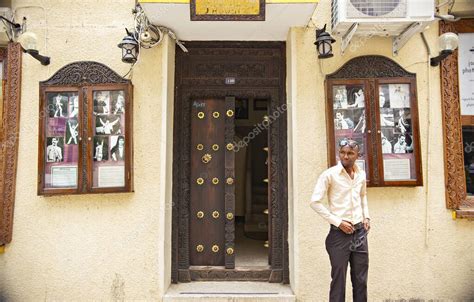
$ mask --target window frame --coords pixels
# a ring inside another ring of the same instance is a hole
[[[122,78],[103,64],[93,62],[76,62],[65,66],[48,80],[40,83],[39,128],[38,151],[38,183],[37,194],[46,196],[55,195],[105,193],[133,192],[133,87],[130,81]],[[77,170],[77,188],[45,188],[45,175],[46,159],[45,155],[46,129],[49,117],[47,109],[47,94],[53,92],[78,93],[79,108],[77,118],[79,125],[78,155]],[[124,174],[125,180],[123,187],[93,187],[93,167],[94,163],[93,156],[94,149],[95,123],[93,91],[116,91],[124,90],[125,110],[124,114],[125,122],[124,128],[125,144]],[[66,78],[71,69],[71,65],[80,65],[84,63],[90,68],[80,68],[85,74],[76,78],[82,80],[78,83],[67,81],[62,84],[48,84],[59,75]],[[97,77],[108,73],[99,72],[104,70],[109,72],[115,81],[112,81],[108,78],[97,81]],[[90,82],[83,79],[91,79]]]
[[[334,73],[326,77],[327,132],[328,138],[328,161],[330,166],[337,164],[336,157],[336,140],[334,128],[333,85],[360,85],[364,86],[366,126],[366,152],[365,157],[368,162],[367,178],[367,186],[372,187],[401,186],[423,186],[421,150],[420,143],[418,109],[416,81],[416,75],[406,71],[390,59],[380,56],[362,56],[350,60]],[[413,152],[414,156],[415,180],[384,180],[383,154],[381,144],[381,136],[379,96],[378,89],[381,84],[410,84],[410,108],[414,148]],[[387,72],[387,68],[392,70]],[[372,69],[367,69],[366,66]]]
[[[474,116],[461,116],[460,107],[460,103],[458,69],[458,49],[454,53],[441,62],[440,67],[441,96],[443,123],[444,160],[445,172],[446,204],[446,208],[454,210],[454,217],[474,219],[474,196],[467,196],[466,179],[464,165],[464,159],[462,131],[463,120],[470,121]],[[465,19],[455,22],[439,21],[439,33],[442,34],[447,32],[460,33],[474,33],[474,18],[469,19]]]

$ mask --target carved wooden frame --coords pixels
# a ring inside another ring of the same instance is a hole
[[[367,174],[369,177],[368,186],[421,186],[423,182],[422,176],[421,155],[419,133],[418,110],[416,87],[416,74],[408,72],[394,61],[386,57],[377,55],[371,55],[367,56],[362,56],[351,59],[335,72],[326,76],[327,113],[327,129],[329,141],[328,148],[328,159],[331,166],[336,164],[333,114],[332,85],[346,85],[355,84],[364,86],[366,103],[370,106],[366,106],[367,136],[367,159],[369,162],[369,170]],[[415,165],[416,179],[404,181],[392,181],[384,180],[383,167],[383,159],[381,147],[379,112],[379,107],[377,106],[379,94],[377,90],[377,84],[401,83],[410,84],[411,106],[414,147]]]
[[[18,153],[20,112],[21,96],[21,77],[22,51],[19,43],[9,43],[7,50],[0,50],[0,55],[6,64],[6,69],[4,66],[6,81],[3,104],[3,120],[2,125],[0,157],[0,191],[1,201],[0,234],[0,246],[11,242],[12,236],[15,194]]]
[[[285,44],[278,42],[247,43],[243,42],[188,42],[189,54],[177,51],[176,66],[176,89],[174,113],[174,129],[173,188],[172,235],[172,279],[173,283],[200,280],[236,280],[280,282],[289,283],[288,248],[287,163],[287,120],[285,111],[269,126],[270,148],[270,155],[269,192],[271,203],[269,211],[271,218],[271,264],[269,269],[250,270],[246,269],[219,269],[195,267],[190,267],[189,256],[189,239],[190,161],[190,149],[191,100],[198,98],[224,98],[230,95],[237,95],[243,98],[266,98],[270,100],[269,112],[275,112],[286,106],[285,77],[286,72],[285,51]],[[278,50],[281,57],[278,79],[256,78],[237,80],[235,85],[224,85],[224,79],[210,78],[202,78],[182,79],[183,68],[190,68],[181,64],[181,56],[197,54],[209,51],[211,47],[211,53],[233,52],[243,48],[251,48],[250,52],[254,54],[262,53],[267,49]]]
[[[71,194],[133,192],[133,94],[133,87],[130,80],[123,78],[107,66],[101,63],[90,61],[81,61],[68,64],[63,67],[47,80],[40,82],[39,130],[38,151],[38,195]],[[81,120],[78,146],[79,150],[78,169],[78,179],[77,188],[71,189],[48,189],[44,188],[44,168],[45,164],[44,147],[45,142],[44,131],[46,124],[46,115],[44,114],[46,106],[46,93],[58,91],[76,91],[79,96],[79,113],[77,118]],[[92,94],[94,90],[123,90],[125,94],[125,133],[126,137],[125,144],[125,187],[101,188],[92,188],[92,145],[88,142],[92,136],[93,120],[90,113],[93,106]]]
[[[443,130],[444,152],[446,197],[446,208],[456,210],[457,218],[474,218],[474,197],[467,196],[464,166],[464,156],[462,138],[462,119],[460,111],[458,68],[458,50],[442,61],[440,67],[441,93],[443,120]],[[457,22],[448,22],[440,21],[439,26],[440,35],[447,32],[462,33],[474,33],[474,19],[464,19]]]

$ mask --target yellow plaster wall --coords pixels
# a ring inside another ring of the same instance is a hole
[[[51,56],[52,64],[46,68],[27,55],[23,56],[23,72],[20,144],[13,241],[0,256],[0,298],[14,301],[61,300],[159,300],[169,283],[170,262],[171,186],[171,165],[172,111],[174,68],[174,44],[167,39],[159,47],[142,52],[140,62],[133,71],[134,94],[134,137],[135,193],[99,195],[36,197],[38,106],[38,82],[46,79],[65,64],[80,60],[93,60],[105,63],[120,74],[125,74],[130,67],[120,61],[120,51],[116,46],[124,34],[124,27],[131,26],[134,0],[107,1],[18,0],[14,2],[17,18],[28,16],[29,29],[38,33],[40,53]],[[417,73],[419,108],[424,178],[425,186],[413,188],[369,188],[369,200],[373,226],[370,237],[369,300],[422,298],[460,301],[473,296],[471,281],[474,277],[474,222],[453,220],[445,207],[444,194],[439,69],[428,67],[426,53],[420,37],[416,35],[402,50],[395,60],[408,71]],[[290,30],[287,43],[289,122],[289,201],[290,223],[289,232],[291,285],[299,301],[327,301],[329,285],[329,263],[323,242],[328,231],[328,225],[309,208],[309,201],[317,176],[327,167],[324,76],[334,71],[351,58],[359,55],[378,54],[391,57],[391,43],[389,39],[371,38],[354,51],[348,51],[342,58],[339,53],[339,40],[335,45],[335,58],[318,62],[314,45],[314,28]],[[315,17],[318,27],[329,22],[329,1],[320,1]],[[432,51],[436,52],[437,25],[426,32]]]
[[[340,53],[340,38],[334,46],[334,58],[318,61],[314,44],[314,28],[291,29],[287,43],[294,57],[286,60],[294,65],[287,70],[295,70],[288,78],[293,84],[288,93],[291,103],[291,115],[289,157],[294,160],[290,166],[290,182],[294,185],[290,199],[290,242],[293,246],[292,258],[292,286],[299,301],[327,301],[330,281],[330,266],[324,243],[329,228],[327,223],[309,208],[309,202],[317,177],[327,166],[327,147],[324,80],[326,74],[332,73],[353,57],[372,54],[383,55],[393,59],[404,68],[417,74],[418,101],[424,181],[424,187],[404,188],[369,188],[368,193],[372,224],[369,240],[370,259],[369,280],[369,301],[381,301],[387,299],[409,299],[413,298],[461,301],[474,297],[472,282],[474,275],[474,222],[463,220],[452,220],[450,211],[445,208],[444,172],[439,70],[428,66],[428,57],[420,35],[414,36],[402,49],[397,57],[392,57],[391,39],[374,37],[367,40],[352,41],[359,46],[348,50],[343,57]],[[315,22],[318,27],[330,22],[330,1],[320,1],[315,16]],[[433,55],[437,54],[438,28],[436,22],[425,33]],[[348,274],[347,298],[351,297],[350,279]]]
[[[39,90],[39,81],[47,79],[68,62],[83,60],[91,60],[104,63],[121,75],[125,75],[131,66],[121,62],[121,51],[117,46],[125,34],[124,27],[130,27],[133,21],[131,11],[135,4],[134,0],[100,1],[94,0],[72,1],[47,0],[39,1],[18,0],[13,2],[18,21],[25,15],[28,19],[28,29],[35,32],[38,36],[40,53],[51,56],[51,65],[46,67],[27,55],[23,55],[21,115],[17,184],[13,236],[13,241],[0,256],[0,300],[12,301],[89,300],[159,300],[170,277],[164,277],[163,249],[165,230],[159,226],[164,220],[165,205],[160,202],[163,182],[160,177],[163,169],[161,155],[163,150],[162,133],[162,98],[170,98],[168,94],[163,95],[164,84],[163,65],[169,62],[162,60],[169,51],[169,43],[142,52],[140,61],[133,71],[134,97],[134,149],[135,193],[45,197],[36,196]]]

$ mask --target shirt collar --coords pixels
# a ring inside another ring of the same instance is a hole
[[[340,160],[337,165],[338,167],[339,172],[342,173],[346,170],[345,169],[342,164]],[[353,168],[354,168],[354,172],[357,174],[361,173],[360,172],[360,170],[357,164],[355,162]]]

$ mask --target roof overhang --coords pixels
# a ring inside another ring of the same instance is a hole
[[[139,2],[152,24],[170,28],[177,36],[181,40],[218,40],[263,41],[282,41],[286,40],[289,28],[305,26],[309,23],[317,5],[318,0],[267,0],[265,8],[265,21],[191,21],[190,14],[190,0],[140,0]]]

